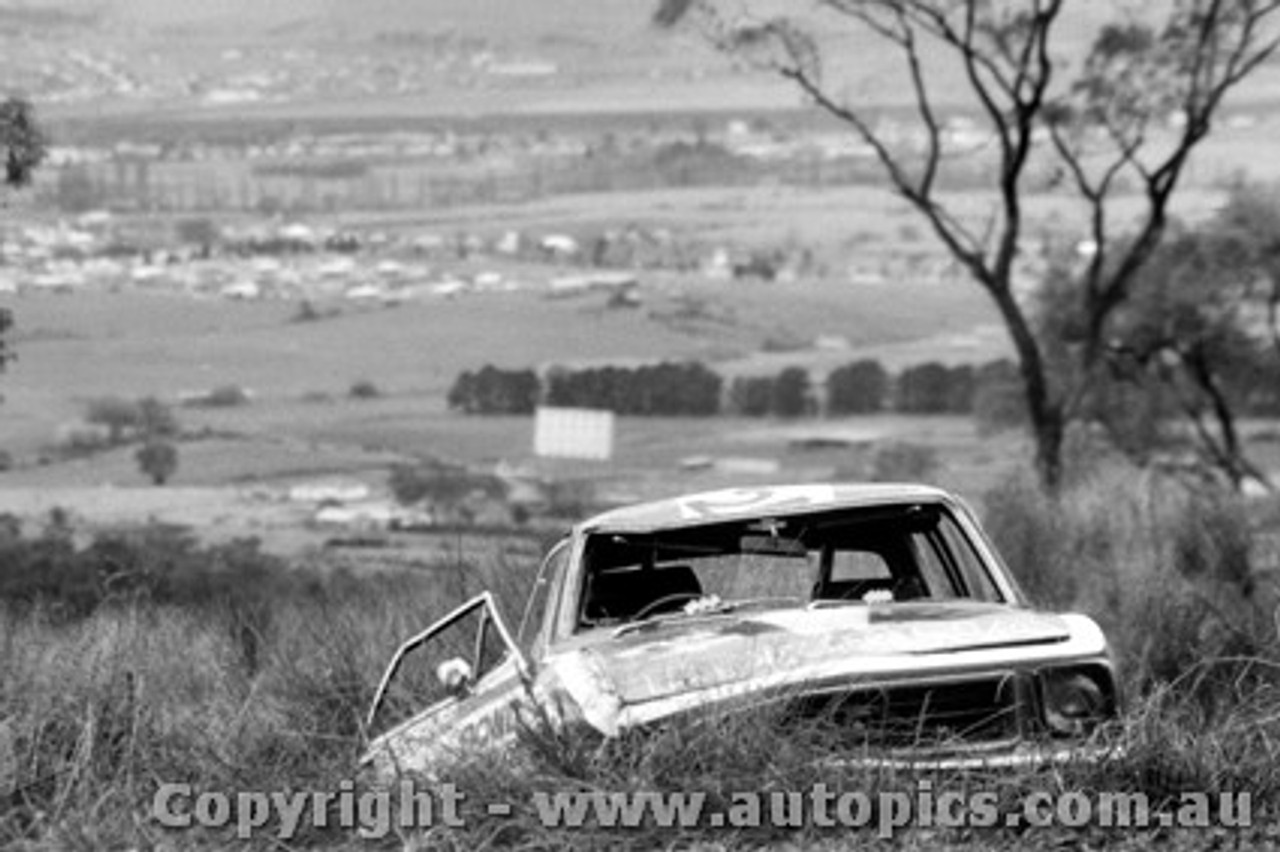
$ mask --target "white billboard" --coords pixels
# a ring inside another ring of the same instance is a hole
[[[535,419],[534,451],[537,456],[599,460],[607,460],[612,457],[613,451],[615,416],[611,411],[594,409],[538,407]]]

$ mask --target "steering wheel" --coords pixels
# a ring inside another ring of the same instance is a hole
[[[641,620],[643,619],[662,606],[680,600],[694,600],[699,599],[704,596],[700,592],[684,591],[669,594],[652,601],[643,607],[632,616],[632,620]]]

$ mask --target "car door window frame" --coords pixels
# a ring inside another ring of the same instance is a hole
[[[424,645],[478,609],[482,609],[474,645],[473,675],[478,683],[485,675],[474,670],[483,647],[484,637],[490,624],[495,628],[508,653],[492,670],[500,669],[508,660],[513,661],[521,679],[528,682],[531,676],[531,669],[527,658],[516,642],[499,610],[491,592],[486,591],[470,599],[401,644],[384,671],[365,721],[366,731],[372,731],[391,683],[398,672],[406,656]],[[414,716],[420,715],[446,703],[447,699],[422,707]]]

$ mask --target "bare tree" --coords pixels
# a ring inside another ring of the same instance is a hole
[[[1159,246],[1168,223],[1169,205],[1194,149],[1206,138],[1225,96],[1274,52],[1278,41],[1266,28],[1280,0],[1168,0],[1144,15],[1100,26],[1082,62],[1071,64],[1060,55],[1065,0],[812,0],[806,16],[756,17],[736,3],[731,13],[716,0],[661,0],[653,18],[663,27],[691,17],[721,48],[749,56],[796,85],[813,104],[843,122],[872,150],[893,190],[923,217],[948,252],[992,300],[1008,331],[1018,360],[1035,447],[1035,462],[1043,484],[1054,489],[1061,481],[1063,436],[1096,371],[1108,356],[1107,321],[1130,294],[1136,276]],[[1033,189],[1032,158],[1053,156],[1065,184],[1083,205],[1091,255],[1076,275],[1083,320],[1073,347],[1073,370],[1054,370],[1037,330],[1034,302],[1019,297],[1016,265],[1029,229],[1024,202]],[[921,144],[903,147],[877,123],[875,105],[851,103],[825,75],[823,40],[833,27],[853,27],[885,44],[902,62]],[[995,146],[992,181],[996,200],[986,220],[975,224],[941,188],[942,179],[954,160],[933,72],[939,58],[951,62]],[[1136,190],[1141,210],[1122,220],[1115,212],[1116,199]]]

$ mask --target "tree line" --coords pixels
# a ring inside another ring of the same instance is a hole
[[[815,382],[805,367],[787,367],[774,374],[726,378],[700,362],[666,362],[632,367],[613,365],[575,369],[555,367],[542,377],[533,369],[502,369],[491,365],[459,374],[446,397],[450,408],[470,415],[527,415],[539,405],[594,408],[631,416],[710,416],[728,414],[752,417],[797,418],[825,413],[833,416],[894,411],[925,414],[972,413],[976,399],[996,386],[1016,385],[1018,375],[1012,363],[1002,359],[978,367],[930,362],[907,368],[895,375],[874,359],[861,359],[835,369],[822,382]]]
[[[836,368],[817,382],[805,367],[789,366],[774,374],[725,377],[700,362],[667,362],[636,366],[610,365],[575,369],[555,367],[542,376],[533,369],[504,369],[488,364],[476,371],[465,371],[456,378],[446,397],[451,409],[472,415],[529,415],[540,405],[602,409],[628,416],[730,416],[791,418],[869,414],[888,412],[925,415],[973,414],[983,427],[1000,428],[1026,424],[1021,374],[1012,359],[996,359],[980,364],[946,364],[933,360],[892,372],[876,359],[858,359]],[[1224,389],[1236,410],[1247,416],[1280,417],[1280,366],[1262,352],[1232,373]],[[1136,407],[1135,390],[1117,379],[1100,389],[1094,405],[1115,417]],[[1143,403],[1143,416],[1134,420],[1151,429],[1179,415],[1171,400]]]

